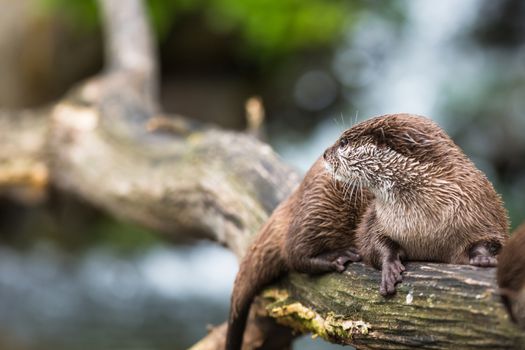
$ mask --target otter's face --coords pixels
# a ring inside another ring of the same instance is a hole
[[[346,132],[339,138],[337,142],[324,153],[326,167],[333,175],[336,180],[348,183],[357,184],[371,188],[377,188],[388,186],[393,182],[395,163],[400,161],[400,155],[393,150],[386,147],[380,147],[370,137],[355,138],[349,137]]]
[[[333,174],[336,180],[348,183],[364,182],[368,183],[371,178],[368,170],[376,169],[375,160],[378,156],[378,150],[373,143],[363,139],[359,143],[343,134],[332,146],[325,151],[324,156],[325,163],[327,170]]]
[[[324,156],[326,167],[336,180],[363,186],[377,192],[383,193],[401,189],[408,186],[416,186],[430,173],[439,168],[443,157],[449,150],[455,150],[456,146],[436,124],[426,118],[408,115],[390,115],[375,118],[358,124],[345,131],[335,143],[325,151]]]

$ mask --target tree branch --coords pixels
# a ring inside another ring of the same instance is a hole
[[[522,349],[525,345],[525,334],[511,322],[498,294],[495,279],[495,269],[488,269],[456,265],[409,263],[402,282],[393,298],[383,298],[378,292],[380,273],[362,264],[352,264],[344,274],[333,274],[317,277],[295,274],[284,280],[278,286],[266,290],[263,294],[268,312],[280,322],[302,332],[311,332],[332,342],[342,344],[350,344],[363,349]]]
[[[168,238],[209,238],[227,246],[240,256],[248,244],[252,235],[265,220],[274,207],[288,195],[299,180],[297,174],[279,160],[270,147],[245,134],[229,132],[178,118],[176,131],[148,130],[148,120],[159,115],[145,102],[149,91],[141,89],[136,76],[155,81],[150,77],[155,71],[154,56],[150,53],[151,39],[140,0],[100,0],[110,41],[109,61],[115,68],[88,81],[76,88],[52,108],[41,112],[21,112],[1,114],[0,143],[2,165],[20,163],[42,164],[54,185],[77,195],[116,216],[162,233]],[[142,57],[142,61],[128,59],[127,55]],[[26,165],[24,173],[31,174],[32,166]],[[29,176],[18,176],[21,180],[28,182]]]
[[[98,0],[102,15],[105,41],[106,63],[106,69],[112,72],[125,71],[128,78],[131,72],[143,85],[142,95],[147,96],[152,106],[156,106],[158,99],[158,66],[157,49],[154,42],[150,26],[145,15],[143,2],[134,0]]]
[[[495,269],[446,264],[408,263],[402,284],[398,285],[397,293],[392,298],[383,298],[377,290],[381,279],[380,272],[362,264],[350,264],[343,274],[332,273],[314,277],[301,274],[292,274],[262,292],[255,306],[256,313],[262,316],[261,307],[279,323],[295,330],[298,334],[309,333],[333,343],[355,346],[360,349],[525,349],[525,334],[510,319],[500,299],[495,279]],[[218,327],[206,338],[193,346],[190,350],[223,349],[226,326]],[[245,349],[259,349],[252,346],[245,343]],[[249,328],[247,334],[254,333]]]
[[[99,123],[101,116],[95,109],[63,102],[56,107],[53,113],[54,124],[51,131],[52,179],[61,188],[73,192],[119,217],[163,233],[169,238],[185,237],[208,238],[226,245],[240,256],[246,247],[251,236],[266,219],[270,211],[291,191],[298,178],[287,166],[283,164],[269,147],[248,136],[214,129],[203,129],[181,136],[159,133],[145,133],[136,139],[123,140],[107,132]]]

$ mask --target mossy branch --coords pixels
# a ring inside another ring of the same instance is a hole
[[[353,345],[360,349],[521,349],[525,347],[525,334],[511,322],[498,294],[495,279],[495,268],[488,269],[456,265],[408,263],[402,284],[398,286],[396,295],[388,299],[378,294],[379,272],[362,264],[353,264],[342,274],[331,274],[315,277],[298,274],[292,274],[277,285],[266,290],[262,294],[266,309],[277,321],[301,332],[310,332],[331,342]]]

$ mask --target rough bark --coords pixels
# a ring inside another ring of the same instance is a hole
[[[107,69],[100,75],[82,84],[53,106],[42,110],[0,113],[0,193],[12,194],[15,188],[43,189],[48,183],[77,195],[114,215],[157,231],[169,238],[209,238],[227,246],[238,256],[242,256],[253,236],[275,206],[289,194],[299,180],[298,174],[281,162],[270,147],[247,135],[225,131],[178,117],[162,116],[157,110],[157,66],[148,26],[139,0],[100,0],[105,20],[108,61]],[[509,321],[498,299],[492,270],[440,265],[411,265],[396,297],[385,300],[376,293],[380,274],[355,263],[342,275],[332,274],[315,278],[295,274],[268,290],[254,314],[264,315],[267,311],[281,322],[300,331],[311,331],[334,342],[357,345],[364,348],[401,348],[420,347],[435,348],[504,347],[521,346],[521,335]],[[255,316],[247,335],[252,348],[288,348],[290,336],[279,327],[282,337],[268,337],[277,328]],[[192,349],[219,349],[224,342],[224,326],[213,331]],[[279,338],[284,342],[278,345],[268,345]]]
[[[262,292],[254,308],[259,315],[268,314],[278,322],[295,330],[297,334],[311,333],[313,337],[320,337],[330,342],[345,345],[351,345],[359,349],[525,349],[525,333],[512,323],[497,291],[494,268],[480,268],[469,266],[442,264],[409,263],[402,282],[393,298],[384,298],[379,294],[378,288],[381,277],[379,272],[362,264],[351,264],[343,274],[328,274],[314,277],[301,274],[292,274]],[[194,345],[190,350],[222,349],[225,333],[225,324],[213,330],[207,338]],[[250,343],[245,343],[245,349],[257,349]]]
[[[284,280],[275,287],[267,289],[263,294],[267,311],[280,322],[302,332],[310,332],[332,342],[353,345],[360,349],[521,349],[525,347],[525,334],[511,322],[498,294],[495,279],[495,268],[487,269],[454,265],[410,263],[395,296],[391,298],[384,298],[377,293],[381,274],[369,267],[359,264],[352,265],[341,275],[333,274],[317,277],[295,274]]]

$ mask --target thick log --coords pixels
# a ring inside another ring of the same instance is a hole
[[[378,292],[380,273],[362,264],[353,264],[342,274],[329,274],[317,277],[294,274],[263,293],[267,311],[280,322],[302,332],[310,332],[331,342],[353,345],[359,349],[525,349],[525,334],[511,322],[498,294],[495,279],[495,270],[456,265],[408,263],[402,284],[398,286],[397,293],[392,298],[383,298]]]

